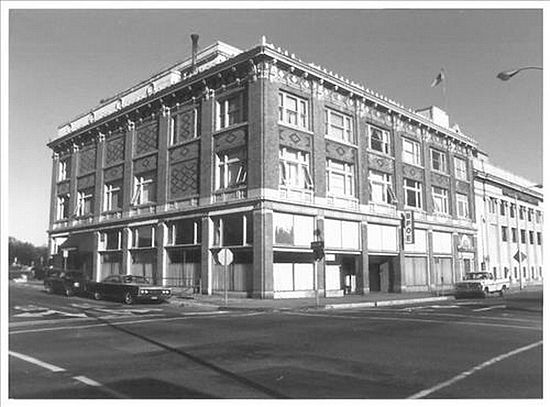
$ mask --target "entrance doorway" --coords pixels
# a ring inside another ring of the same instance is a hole
[[[394,292],[394,284],[396,277],[394,267],[394,261],[397,256],[369,256],[369,288],[371,292]]]

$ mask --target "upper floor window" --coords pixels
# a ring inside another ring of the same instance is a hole
[[[530,222],[532,222],[533,216],[533,211],[532,209],[528,209],[527,212],[527,220]]]
[[[325,135],[329,137],[344,141],[350,143],[355,143],[352,126],[352,119],[348,116],[327,108],[325,111]]]
[[[431,155],[431,159],[432,169],[435,171],[447,173],[447,157],[445,153],[441,151],[434,149],[430,149]]]
[[[535,219],[536,223],[541,223],[542,215],[541,211],[536,210],[538,211],[535,212]]]
[[[520,231],[520,236],[521,242],[522,244],[526,244],[526,230],[522,229]]]
[[[354,165],[330,159],[327,159],[326,173],[327,183],[327,190],[330,194],[339,196],[354,197],[355,195],[355,174]]]
[[[103,211],[112,211],[121,209],[122,205],[122,184],[120,180],[116,182],[109,182],[104,185],[104,192]]]
[[[132,248],[155,247],[155,227],[151,225],[137,227],[132,229]]]
[[[422,185],[420,182],[408,179],[404,179],[405,204],[406,207],[421,209],[422,207]]]
[[[390,174],[385,173],[371,170],[369,170],[369,181],[371,189],[370,199],[376,203],[395,204],[397,201],[395,194],[393,190],[392,178]]]
[[[279,121],[283,123],[302,128],[307,130],[309,121],[308,118],[308,101],[285,92],[279,92]]]
[[[244,148],[238,148],[222,152],[216,153],[215,182],[215,188],[216,190],[220,189],[231,188],[246,184],[247,177],[246,152]]]
[[[69,160],[65,159],[66,160],[60,160],[58,163],[58,177],[57,181],[59,182],[67,180],[69,176]]]
[[[217,129],[222,129],[245,121],[243,93],[239,92],[230,95],[217,101]]]
[[[516,205],[514,204],[510,204],[510,216],[511,218],[515,218],[516,214]]]
[[[93,189],[85,189],[87,190],[78,191],[77,198],[77,204],[75,208],[75,216],[83,216],[90,215],[93,211]]]
[[[542,233],[540,232],[536,232],[537,240],[537,245],[542,245]]]
[[[455,177],[458,179],[462,180],[466,180],[468,179],[467,170],[467,165],[466,160],[463,159],[458,157],[454,157]]]
[[[533,245],[534,243],[534,232],[532,231],[527,232],[529,233],[529,244]]]
[[[67,194],[65,195],[61,195],[57,197],[57,213],[56,220],[68,219],[68,215],[69,195]]]
[[[526,208],[524,206],[520,206],[519,209],[519,218],[520,220],[524,220],[525,216]]]
[[[500,203],[500,215],[502,216],[506,216],[506,202],[501,200]]]
[[[110,230],[100,234],[100,246],[104,250],[121,250],[121,230]]]
[[[488,207],[488,212],[493,214],[496,213],[496,203],[494,199],[490,198],[489,197],[487,201]]]
[[[199,118],[198,109],[194,108],[186,111],[174,113],[171,117],[169,130],[170,132],[170,144],[173,145],[194,138],[198,137],[198,124]]]
[[[404,162],[416,165],[422,165],[421,154],[420,143],[403,137],[403,147],[402,158]]]
[[[377,151],[389,155],[390,153],[390,135],[388,131],[368,124],[369,145],[371,150]]]
[[[279,152],[279,175],[280,185],[296,188],[305,189],[313,189],[313,182],[310,170],[310,155],[311,154],[290,148],[282,147]]]
[[[501,226],[501,235],[503,243],[508,241],[508,228],[505,226]]]
[[[142,205],[150,203],[154,203],[156,200],[156,190],[155,173],[150,173],[146,174],[142,174],[134,176],[134,192],[131,201],[131,205]]]
[[[449,213],[448,196],[448,190],[439,187],[433,186],[432,189],[432,196],[434,207],[434,212],[438,213],[447,214]]]
[[[468,196],[466,195],[457,193],[456,195],[457,211],[457,216],[460,218],[469,218],[469,203]]]
[[[512,227],[511,230],[511,235],[512,241],[513,243],[517,243],[517,229]]]

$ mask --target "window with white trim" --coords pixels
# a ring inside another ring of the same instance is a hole
[[[155,181],[156,173],[148,173],[146,174],[139,174],[134,177],[134,192],[131,201],[131,205],[137,206],[156,202],[156,183]]]
[[[355,142],[352,125],[353,125],[352,119],[348,116],[338,112],[331,109],[325,108],[325,135],[328,137],[354,144]]]
[[[216,128],[219,130],[245,121],[243,92],[237,92],[217,101],[217,122]]]
[[[212,218],[213,233],[212,237],[213,241],[213,246],[250,246],[253,242],[253,221],[251,213],[235,213],[233,214],[229,214],[219,217]]]
[[[304,129],[308,129],[309,118],[308,117],[308,102],[307,100],[282,91],[279,91],[279,122]]]
[[[76,217],[86,216],[92,214],[93,210],[93,189],[89,187],[89,189],[78,191],[77,196],[77,201],[74,213]]]
[[[273,212],[273,220],[274,244],[279,245],[304,246],[309,247],[311,242],[315,239],[314,233],[315,225],[315,218],[311,216],[307,216],[283,213],[279,212]]]
[[[432,186],[432,198],[434,206],[433,209],[435,213],[445,214],[449,214],[448,195],[448,190],[436,186]]]
[[[201,219],[183,219],[174,222],[169,225],[169,229],[168,244],[173,245],[185,245],[183,244],[195,245],[201,243],[202,227]]]
[[[390,174],[372,170],[369,170],[370,196],[370,200],[375,203],[394,204],[398,201],[393,190],[392,177]]]
[[[497,205],[494,199],[492,198],[487,198],[488,212],[492,214],[495,214],[496,212],[496,205]]]
[[[369,145],[370,149],[388,155],[390,154],[390,136],[389,131],[380,128],[372,125],[368,125]]]
[[[122,246],[121,245],[121,230],[109,230],[100,234],[100,250],[120,250]]]
[[[59,182],[67,180],[69,175],[69,160],[67,159],[63,159],[65,160],[60,160],[58,163],[58,177],[57,181]]]
[[[447,171],[447,157],[445,153],[441,151],[434,149],[430,149],[432,169],[435,171],[446,173]]]
[[[192,134],[188,134],[189,137],[186,139],[190,139],[198,137],[198,122],[199,117],[197,108],[194,108],[191,112],[189,110],[172,114],[170,121],[170,144],[172,145],[177,144],[186,140],[181,133],[181,124],[182,118],[191,113],[191,119],[192,121],[190,131],[191,129]]]
[[[467,165],[466,160],[463,159],[458,157],[454,157],[455,176],[457,179],[464,180],[468,180],[467,169]]]
[[[404,162],[416,165],[422,165],[420,143],[416,142],[407,138],[403,138],[403,145],[402,158]]]
[[[457,212],[457,216],[460,218],[470,218],[469,209],[469,203],[468,196],[464,194],[461,194],[457,193],[456,196]]]
[[[355,172],[354,165],[330,159],[327,159],[326,172],[327,191],[330,195],[349,197],[355,197]]]
[[[69,205],[69,196],[70,195],[67,194],[63,195],[59,195],[57,198],[57,209],[56,220],[60,220],[69,218],[68,217],[69,211],[68,207]]]
[[[154,225],[149,225],[145,226],[142,226],[131,229],[132,235],[132,248],[140,248],[155,247],[155,233],[156,231]]]
[[[404,179],[404,188],[405,202],[405,206],[409,208],[413,208],[422,209],[422,184],[417,181],[408,179]]]
[[[313,189],[313,182],[310,170],[310,155],[309,153],[285,147],[281,147],[279,153],[279,177],[280,185],[293,188],[306,189]]]
[[[104,194],[103,209],[105,212],[118,210],[122,208],[122,183],[120,180],[115,182],[107,182],[104,186]]]
[[[233,188],[246,184],[247,178],[246,152],[243,146],[236,149],[220,152],[216,154],[215,181],[215,190]]]

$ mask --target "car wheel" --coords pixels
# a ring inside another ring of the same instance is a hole
[[[93,297],[95,300],[100,300],[102,299],[102,295],[98,292],[96,292],[98,291],[94,292]]]
[[[128,305],[130,305],[134,303],[135,301],[134,297],[130,292],[126,292],[124,296],[123,302]]]
[[[507,288],[505,287],[507,286],[503,286],[499,292],[499,296],[502,297],[503,297]]]
[[[486,287],[483,292],[483,297],[485,297],[485,298],[489,296],[489,291],[488,287]]]
[[[47,285],[46,284],[45,289],[48,294],[53,294],[54,292],[54,290],[52,286],[51,285]]]
[[[74,293],[72,289],[70,288],[66,288],[65,293],[67,297],[69,297],[73,295],[74,295]]]

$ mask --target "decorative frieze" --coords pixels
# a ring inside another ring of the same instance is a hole
[[[246,145],[246,129],[242,128],[216,135],[214,139],[214,147],[215,151],[222,151],[241,146]]]
[[[424,181],[424,169],[413,166],[407,164],[403,164],[403,174],[405,178],[422,182]]]
[[[198,194],[199,178],[199,161],[198,157],[193,159],[170,164],[170,199],[175,199]]]
[[[138,127],[137,126],[134,144],[134,148],[135,155],[141,155],[153,151],[157,149],[158,141],[158,125],[157,120],[150,120],[145,122]]]
[[[106,143],[105,150],[105,165],[110,165],[124,160],[125,144],[125,138],[123,135],[115,138],[109,138]]]
[[[134,163],[134,173],[140,173],[149,171],[154,170],[157,168],[157,155],[155,154],[153,155],[148,156],[135,160]]]
[[[91,174],[83,177],[79,177],[77,180],[77,188],[80,189],[92,188],[95,184],[95,174]]]
[[[456,187],[455,185],[456,192],[466,194],[468,194],[470,190],[470,187],[469,183],[462,181],[456,180]]]
[[[281,146],[285,146],[300,150],[311,152],[312,148],[311,136],[296,130],[285,128],[281,126],[279,128],[279,143]]]
[[[336,160],[345,162],[350,163],[355,163],[355,149],[349,146],[343,145],[326,139],[325,149],[326,147],[326,154],[327,158],[331,158]]]
[[[78,175],[82,175],[94,171],[96,167],[96,150],[95,146],[93,146],[82,150],[79,154],[78,167]]]
[[[199,158],[199,142],[192,142],[194,143],[189,143],[179,147],[173,148],[169,151],[169,159],[170,163],[173,163],[192,159]]]
[[[117,165],[119,166],[112,167],[104,171],[104,180],[107,181],[111,181],[124,178],[123,177],[124,170],[123,169],[123,165]]]
[[[442,174],[432,173],[431,182],[432,184],[436,186],[448,188],[450,185],[450,177]]]
[[[394,161],[387,157],[381,157],[380,155],[369,153],[367,157],[368,163],[368,167],[371,169],[387,173],[394,173]]]
[[[68,194],[70,191],[70,181],[67,180],[67,181],[62,182],[57,185],[57,194],[60,195]]]

